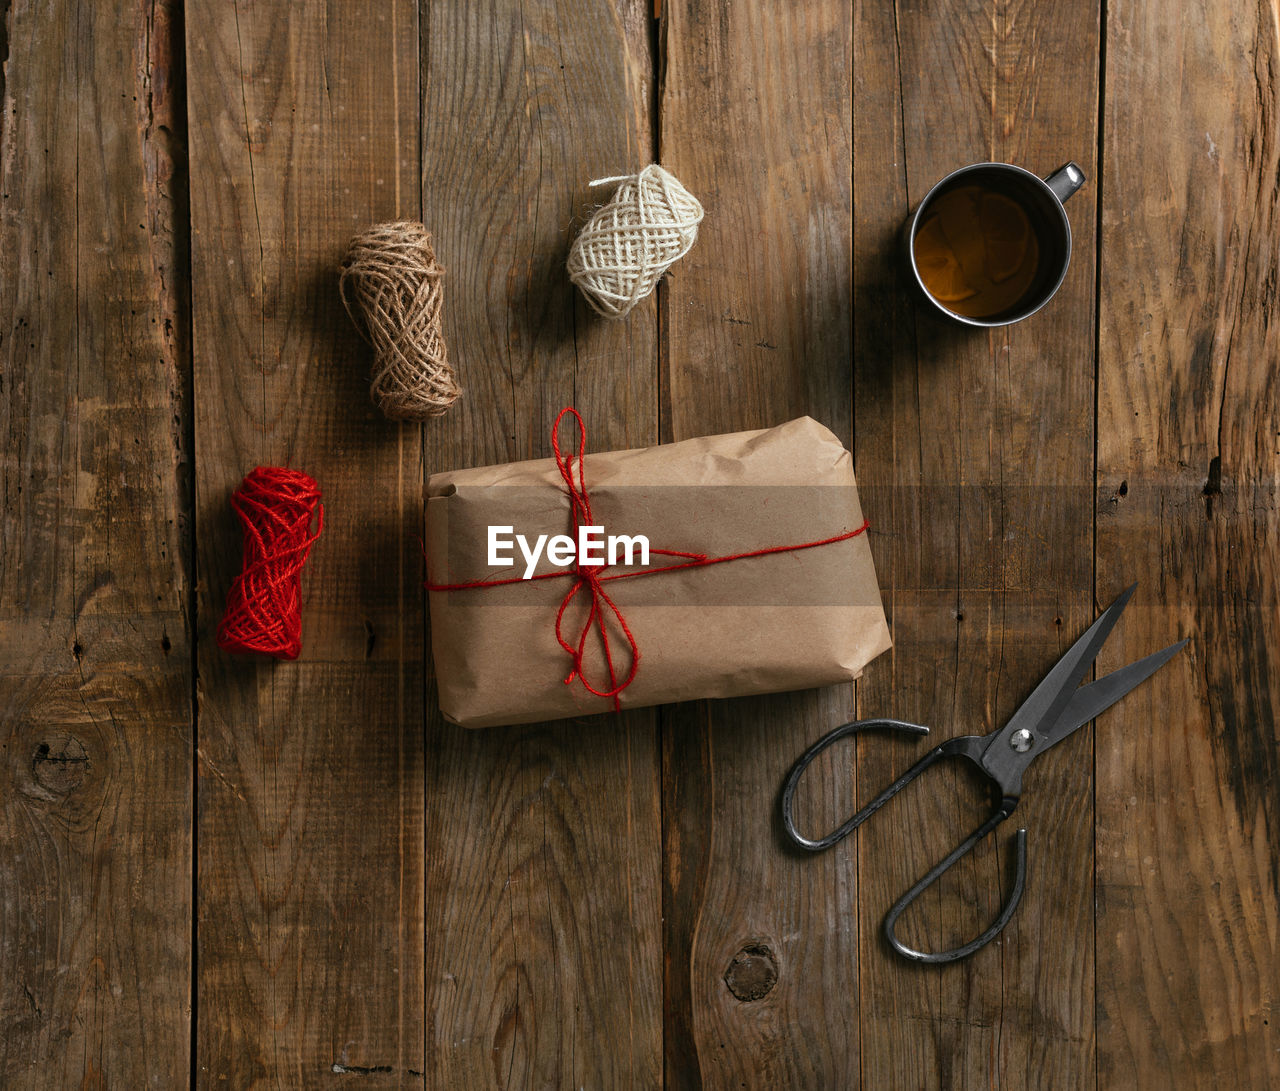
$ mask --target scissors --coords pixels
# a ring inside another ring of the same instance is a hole
[[[1040,755],[1094,719],[1151,676],[1188,643],[1185,639],[1084,686],[1079,686],[1137,587],[1136,583],[1123,592],[1072,645],[1005,725],[984,736],[963,736],[950,739],[929,752],[862,809],[826,836],[813,840],[801,834],[794,824],[793,805],[797,785],[806,770],[821,753],[845,737],[870,729],[885,729],[926,736],[929,727],[887,719],[862,720],[838,727],[814,744],[795,762],[784,784],[781,799],[782,822],[789,837],[799,848],[816,853],[829,848],[845,838],[930,766],[946,758],[959,757],[973,764],[995,790],[997,803],[990,817],[915,884],[888,910],[883,925],[887,942],[902,958],[923,963],[949,963],[968,957],[990,942],[1010,921],[1024,892],[1026,872],[1026,828],[1015,831],[1016,871],[1013,890],[994,923],[972,941],[946,951],[932,953],[913,950],[895,937],[895,925],[906,907],[1011,814],[1020,800],[1024,770]]]

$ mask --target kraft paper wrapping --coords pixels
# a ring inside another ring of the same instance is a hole
[[[619,696],[622,709],[693,699],[757,694],[847,682],[891,644],[866,533],[829,545],[607,583],[607,591],[623,612],[641,654],[634,680]],[[647,535],[652,547],[718,556],[833,537],[863,525],[850,454],[831,432],[807,416],[771,429],[702,438],[651,448],[585,455],[586,486],[596,523],[608,534]],[[614,703],[564,680],[574,664],[555,637],[555,615],[575,578],[567,576],[512,585],[429,592],[432,646],[441,712],[448,721],[474,728],[573,717],[611,711]],[[524,536],[573,534],[569,495],[553,458],[431,475],[429,480],[425,542],[430,585],[518,577],[526,566],[517,546],[514,568],[487,565],[488,527],[509,526]],[[575,646],[587,616],[591,596],[585,588],[565,613],[563,632]],[[610,689],[598,633],[588,636],[587,675],[599,690]],[[629,660],[625,639],[610,615],[609,637],[622,676]],[[557,571],[543,554],[536,572]],[[675,560],[651,555],[650,568]]]

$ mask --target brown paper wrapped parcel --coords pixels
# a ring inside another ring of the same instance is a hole
[[[634,678],[616,697],[621,708],[813,687],[852,680],[890,644],[866,532],[830,544],[599,583],[621,612],[638,651]],[[573,564],[552,564],[544,550],[532,570],[512,536],[575,535],[570,493],[554,458],[431,475],[428,485],[426,548],[429,586],[517,578],[505,585],[430,591],[431,636],[441,712],[451,722],[474,728],[579,716],[612,710],[615,701],[589,692],[573,672],[573,660],[556,638],[556,618],[567,592],[578,583]],[[607,535],[646,536],[651,548],[717,557],[832,538],[864,526],[850,455],[831,432],[808,417],[770,429],[702,438],[657,447],[585,456],[585,484],[593,522]],[[583,676],[601,693],[612,689],[598,620],[585,636]],[[574,648],[588,623],[593,591],[583,584],[564,610],[562,636]],[[626,634],[608,606],[601,606],[617,680],[626,677],[632,661]],[[508,531],[507,566],[490,566],[491,527]],[[651,554],[649,566],[617,564],[602,570],[607,575],[684,563],[685,558]],[[525,570],[562,576],[525,581]]]

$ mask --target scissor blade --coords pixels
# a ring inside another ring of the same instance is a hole
[[[1136,583],[1126,589],[1095,621],[1064,654],[998,734],[1002,739],[1023,728],[1038,736],[1052,728],[1062,714],[1136,589]]]
[[[1054,745],[1097,717],[1146,680],[1183,648],[1189,642],[1184,639],[1162,650],[1117,670],[1075,691],[1057,722],[1046,730],[1046,747]]]

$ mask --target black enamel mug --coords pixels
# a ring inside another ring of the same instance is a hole
[[[943,317],[970,327],[996,327],[1023,320],[1042,308],[1057,291],[1068,269],[1072,246],[1070,226],[1063,203],[1085,183],[1085,173],[1071,161],[1045,179],[1013,164],[988,162],[969,165],[950,173],[930,189],[906,223],[905,238],[907,261],[915,286],[928,305]]]

